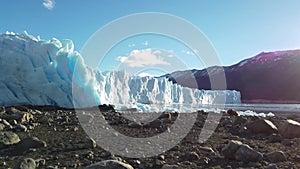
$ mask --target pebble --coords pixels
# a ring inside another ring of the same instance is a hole
[[[95,140],[89,137],[86,137],[85,142],[85,147],[88,148],[96,148],[97,146],[97,144]]]
[[[181,168],[177,165],[173,165],[165,164],[160,168],[163,169],[179,169]]]
[[[206,147],[200,146],[199,148],[201,152],[203,152],[209,154],[215,154],[215,151],[210,147]]]
[[[268,169],[278,169],[277,165],[272,163],[270,164],[265,168]]]

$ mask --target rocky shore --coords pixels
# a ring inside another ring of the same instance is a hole
[[[194,112],[197,116],[196,122],[186,137],[177,145],[171,149],[163,153],[153,157],[141,158],[130,158],[118,156],[106,151],[91,138],[87,136],[79,122],[76,112],[82,113],[86,115],[87,123],[91,123],[95,117],[87,112],[99,111],[98,107],[84,110],[79,110],[65,109],[57,107],[46,107],[21,106],[17,107],[4,107],[0,109],[0,168],[25,169],[44,168],[53,169],[57,168],[120,169],[142,168],[149,169],[214,168],[262,168],[273,169],[280,168],[295,169],[300,168],[300,115],[294,114],[288,114],[272,117],[251,117],[241,116],[233,110],[224,112],[216,130],[206,142],[199,142],[198,138],[202,128],[206,120],[208,113],[202,111]],[[147,137],[156,135],[168,131],[168,129],[176,120],[180,115],[188,115],[188,113],[163,113],[158,119],[146,124],[131,121],[123,117],[121,113],[114,111],[112,107],[106,106],[101,106],[100,109],[105,120],[116,130],[125,135],[133,137]]]

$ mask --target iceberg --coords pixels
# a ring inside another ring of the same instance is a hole
[[[70,40],[59,40],[55,38],[48,40],[42,40],[26,33],[19,34],[8,32],[0,35],[0,70],[1,74],[0,79],[0,105],[5,106],[28,105],[52,105],[69,108],[95,106],[101,104],[113,104],[119,109],[136,108],[141,111],[155,111],[155,106],[150,105],[159,105],[159,107],[164,107],[161,105],[177,105],[177,109],[182,105],[216,104],[227,103],[233,104],[241,102],[240,92],[227,90],[219,91],[193,89],[174,84],[163,77],[146,77],[132,76],[123,71],[112,71],[102,72],[98,70],[92,69],[84,63],[84,57],[78,52],[74,50],[74,43]]]

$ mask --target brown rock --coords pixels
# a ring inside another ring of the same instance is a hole
[[[235,110],[231,109],[230,108],[227,112],[228,115],[233,116],[238,116],[238,114]]]
[[[223,154],[225,158],[231,159],[235,159],[235,154],[238,149],[239,149],[242,144],[242,142],[234,140],[230,140],[228,144],[224,146],[222,150],[222,154]]]
[[[269,120],[265,119],[258,119],[254,121],[247,124],[247,128],[252,132],[255,133],[259,134],[257,133],[262,133],[267,134],[276,133],[278,130],[276,126]]]
[[[300,123],[296,121],[288,119],[289,120],[285,120],[281,126],[279,128],[279,132],[283,138],[299,138],[300,136]]]
[[[245,145],[244,144],[236,151],[235,155],[235,159],[240,161],[249,162],[256,162],[261,160],[263,156],[261,153],[256,151],[250,147],[251,146]]]
[[[268,160],[269,161],[273,163],[275,163],[285,161],[287,160],[285,153],[281,151],[276,151],[274,152],[270,152],[272,153],[265,154],[265,156]]]

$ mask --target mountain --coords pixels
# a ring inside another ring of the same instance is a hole
[[[163,75],[170,80],[183,86],[207,90],[211,89],[210,78],[216,78],[222,74],[223,70],[226,77],[227,90],[236,90],[241,92],[241,96],[242,102],[247,103],[300,103],[300,80],[300,50],[289,50],[287,51],[282,51],[262,53],[233,65],[224,67],[216,66],[201,70],[196,70],[196,69],[184,71],[179,71],[169,74]],[[196,83],[190,83],[189,79],[196,79]],[[207,73],[210,72],[210,77]]]
[[[174,84],[163,77],[159,78],[149,77],[141,77],[131,76],[124,72],[102,72],[89,68],[84,62],[84,58],[81,54],[74,50],[74,43],[70,40],[59,40],[54,38],[50,40],[44,40],[31,36],[25,32],[22,34],[8,33],[0,35],[0,94],[0,105],[4,106],[27,105],[53,105],[63,107],[82,107],[95,106],[101,104],[114,104],[117,108],[130,107],[135,107],[139,110],[144,111],[156,111],[156,107],[148,106],[149,104],[168,104],[191,105],[222,103],[223,99],[226,99],[226,103],[240,103],[240,93],[236,91],[208,91],[189,88]],[[161,105],[158,105],[159,108],[165,108]]]

